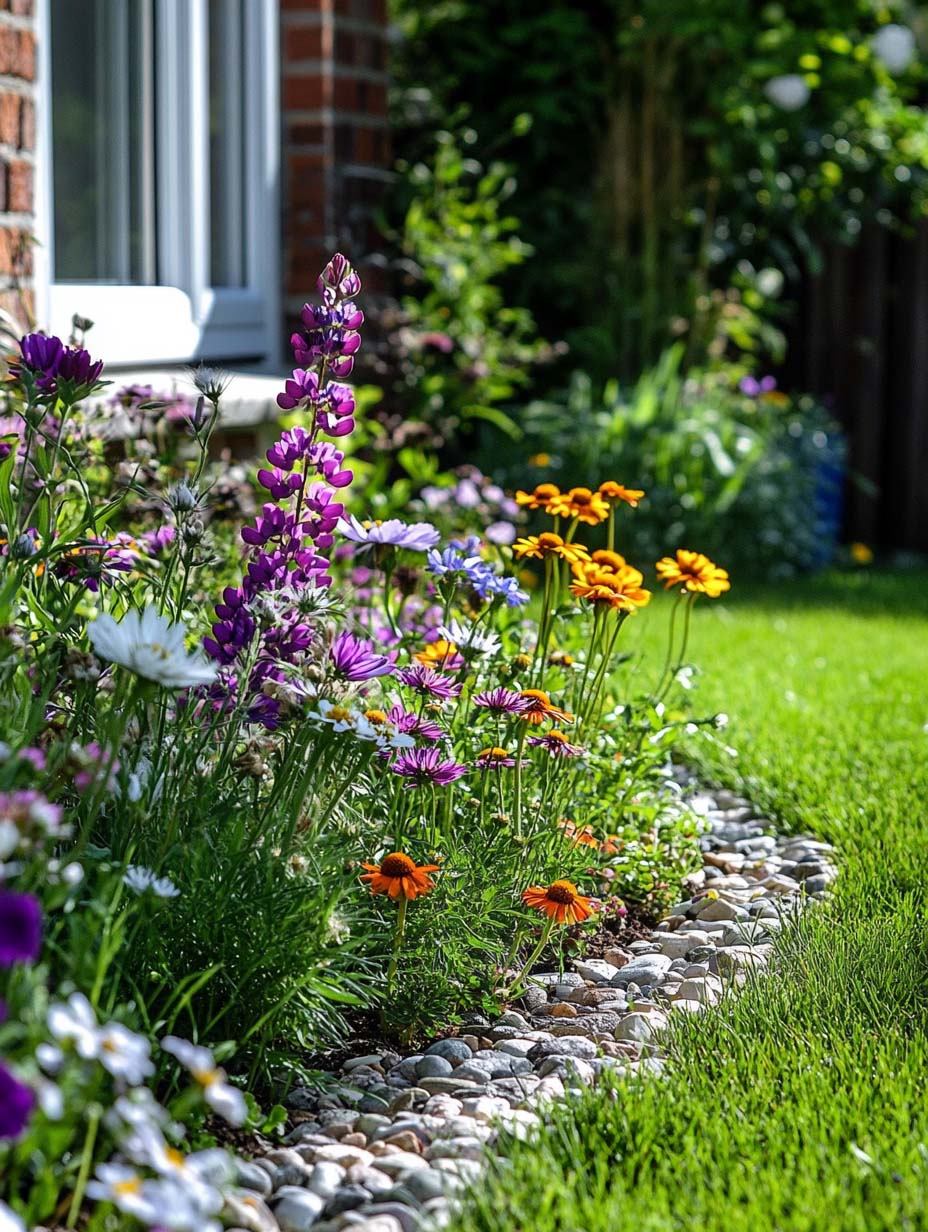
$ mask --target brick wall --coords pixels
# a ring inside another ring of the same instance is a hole
[[[0,0],[0,307],[10,312],[22,323],[33,320],[35,308],[31,238],[34,228],[34,184],[36,51],[33,0]]]
[[[387,118],[387,0],[281,0],[281,32],[283,258],[285,308],[288,318],[293,316],[312,293],[317,275],[333,250],[341,248],[363,269],[363,257],[375,245],[370,219],[389,178],[390,157]]]

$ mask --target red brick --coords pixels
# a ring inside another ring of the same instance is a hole
[[[32,246],[29,232],[16,227],[0,227],[0,274],[21,277],[29,277],[32,273]]]
[[[32,32],[2,27],[0,31],[0,73],[32,81],[35,74],[35,38]]]
[[[19,95],[11,92],[0,93],[0,143],[16,147],[20,145],[21,127],[21,106],[22,100]]]
[[[283,46],[285,62],[308,60],[319,60],[322,56],[323,31],[321,26],[310,26],[308,27],[288,27],[283,30]]]
[[[334,101],[336,107],[342,109],[350,111],[356,110],[358,103],[358,82],[353,77],[340,77],[335,80]]]
[[[325,131],[322,125],[302,122],[292,122],[286,126],[286,145],[299,146],[314,146],[321,147],[325,139]]]
[[[284,109],[296,109],[315,110],[321,108],[324,104],[326,90],[322,80],[317,74],[312,76],[286,77],[283,82],[282,99]]]
[[[32,211],[33,205],[33,166],[21,159],[13,159],[8,165],[7,210],[18,213],[27,213]]]

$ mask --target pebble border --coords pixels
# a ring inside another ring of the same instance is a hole
[[[500,1133],[526,1138],[543,1126],[544,1105],[563,1100],[567,1091],[592,1086],[603,1072],[659,1071],[664,1063],[656,1038],[674,1012],[698,1013],[718,1003],[727,985],[737,986],[769,963],[776,935],[790,916],[825,896],[837,874],[831,845],[803,835],[776,835],[744,800],[725,790],[692,795],[688,803],[706,818],[702,868],[685,880],[691,897],[675,905],[647,939],[606,951],[603,958],[571,961],[567,971],[537,974],[516,1005],[492,1022],[478,1014],[466,1016],[463,1032],[409,1056],[383,1053],[354,1057],[343,1064],[335,1087],[325,1094],[297,1087],[286,1102],[299,1121],[281,1147],[251,1161],[236,1160],[240,1193],[228,1201],[224,1217],[232,1232],[414,1232],[447,1226],[456,1197],[480,1178],[487,1151]]]

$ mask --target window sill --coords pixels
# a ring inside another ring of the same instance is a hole
[[[284,414],[276,403],[276,397],[282,390],[285,377],[249,372],[232,372],[222,369],[232,377],[220,402],[219,426],[226,432],[247,431],[274,421]],[[131,433],[129,419],[122,411],[109,405],[114,393],[127,386],[151,386],[153,400],[165,400],[173,394],[183,394],[195,399],[197,394],[188,368],[168,367],[164,368],[142,368],[103,372],[111,383],[92,404],[95,409],[106,410],[106,438],[119,439]]]

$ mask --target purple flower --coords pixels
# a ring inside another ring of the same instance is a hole
[[[484,707],[501,714],[520,714],[531,706],[531,702],[520,693],[508,689],[504,687],[499,687],[494,689],[474,695],[473,700],[474,705]]]
[[[748,374],[739,381],[739,390],[747,396],[755,398],[763,394],[772,392],[776,389],[777,383],[776,378],[771,375],[764,376],[759,380]]]
[[[57,373],[58,381],[68,381],[77,387],[87,387],[95,385],[103,371],[103,361],[92,361],[88,352],[82,348],[66,348],[61,355]]]
[[[23,363],[14,363],[9,366],[10,376],[19,377],[23,368],[27,368],[35,375],[38,388],[46,392],[55,392],[55,380],[64,348],[60,338],[37,333],[23,336],[19,344]]]
[[[460,695],[462,688],[461,683],[452,683],[441,673],[426,665],[416,664],[397,672],[398,678],[405,685],[421,695],[434,697],[443,700],[453,699]]]
[[[391,519],[381,522],[374,521],[362,523],[351,514],[348,519],[339,522],[338,531],[345,537],[354,542],[367,546],[390,546],[420,551],[426,551],[434,547],[440,537],[438,530],[427,523],[419,523],[407,524],[398,519]]]
[[[376,652],[372,643],[362,640],[347,632],[343,632],[336,637],[330,650],[330,659],[337,672],[346,679],[352,681],[361,681],[392,673],[393,665],[389,657]]]
[[[0,1061],[0,1139],[11,1139],[19,1136],[25,1128],[36,1102],[36,1097],[31,1088],[22,1083]]]
[[[553,730],[542,736],[529,737],[528,742],[532,746],[545,748],[552,757],[575,758],[584,756],[587,752],[583,747],[570,743],[562,732]]]
[[[504,521],[498,521],[487,526],[485,533],[488,541],[496,545],[508,546],[514,542],[517,534],[516,528],[512,523]]]
[[[150,555],[157,557],[167,550],[173,543],[176,537],[176,528],[172,525],[166,524],[154,530],[140,534],[140,541]]]
[[[325,304],[332,304],[341,299],[350,299],[361,290],[361,281],[348,260],[342,253],[335,253],[317,280],[317,290]]]
[[[440,725],[414,712],[408,711],[400,704],[394,704],[387,712],[388,721],[398,732],[434,741],[441,739],[445,734]]]
[[[391,767],[393,772],[409,780],[404,786],[409,789],[430,785],[445,786],[449,785],[468,772],[467,766],[457,763],[451,759],[443,759],[440,751],[435,748],[410,750],[397,756]]]
[[[42,935],[42,915],[39,903],[32,895],[0,890],[0,967],[7,967],[19,962],[32,963],[38,958],[41,949]]]

